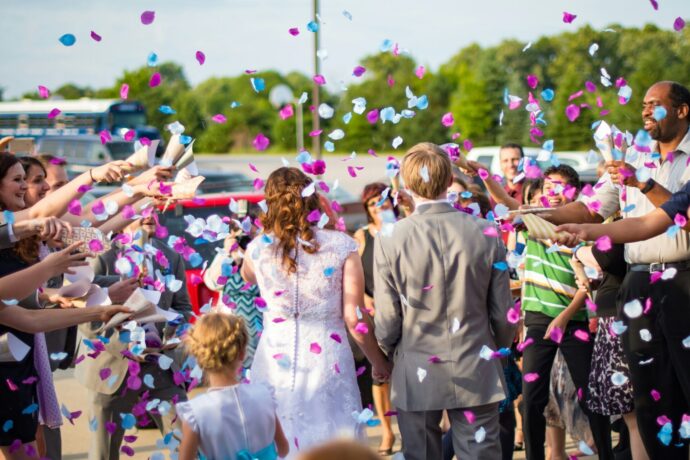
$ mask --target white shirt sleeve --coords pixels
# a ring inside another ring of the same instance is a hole
[[[605,173],[594,187],[594,194],[591,196],[580,195],[579,201],[584,203],[591,210],[595,212],[605,220],[620,209],[620,204],[619,189],[612,184],[609,174]]]

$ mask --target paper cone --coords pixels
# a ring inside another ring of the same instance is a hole
[[[172,187],[172,194],[171,199],[186,199],[194,197],[199,186],[206,178],[202,176],[198,176],[191,179],[181,183],[174,184]]]
[[[593,136],[596,145],[602,155],[605,162],[613,161],[613,157],[612,153],[613,149],[612,134],[612,130],[610,125],[604,121],[601,121]]]
[[[126,168],[128,173],[130,173],[146,169],[153,166],[155,161],[155,153],[158,141],[153,141],[150,145],[142,147],[125,160],[132,165],[130,168]]]
[[[576,278],[585,286],[587,290],[587,294],[590,300],[592,300],[592,292],[590,283],[585,271],[584,266],[580,261],[570,257],[569,262],[575,273]]]
[[[194,162],[194,154],[193,149],[194,139],[185,150],[183,154],[179,158],[174,165],[177,170],[181,170],[193,162]]]
[[[180,135],[176,134],[171,137],[171,138],[161,159],[161,165],[167,166],[174,165],[185,150],[185,146],[180,143]]]
[[[101,254],[111,249],[111,243],[102,232],[95,228],[91,227],[73,227],[71,234],[67,234],[67,230],[63,230],[60,236],[61,242],[66,246],[67,246],[77,241],[83,241],[85,244],[80,248],[81,252],[93,252],[96,254]],[[89,247],[89,243],[93,240],[97,240],[100,241],[102,248],[99,250],[93,250]]]
[[[556,240],[560,237],[567,237],[569,233],[563,232],[556,232],[555,230],[556,226],[540,217],[534,214],[523,214],[522,219],[526,226],[530,236],[537,239],[548,240]]]

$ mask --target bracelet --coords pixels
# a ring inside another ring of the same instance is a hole
[[[92,169],[89,169],[89,173],[91,181],[94,183],[96,182],[94,178],[93,177],[92,173]]]
[[[655,183],[654,179],[651,179],[651,178],[647,180],[644,187],[640,190],[642,194],[646,195],[649,191],[651,191],[655,184]]]

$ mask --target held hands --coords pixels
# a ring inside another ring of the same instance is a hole
[[[74,308],[75,306],[72,300],[57,294],[52,295],[48,296],[48,301],[53,304],[60,308],[66,309],[67,308]]]
[[[606,169],[610,176],[613,183],[616,184],[620,184],[632,187],[638,187],[639,189],[640,184],[636,176],[636,169],[631,165],[619,160],[606,162],[605,165]]]
[[[372,363],[372,375],[375,379],[383,381],[388,381],[390,378],[392,372],[393,366],[391,362],[384,358],[382,358],[378,363]]]
[[[85,244],[81,240],[68,246],[64,249],[60,251],[51,253],[39,263],[47,267],[52,276],[56,276],[65,273],[70,274],[74,274],[71,268],[89,265],[88,264],[87,257],[93,257],[92,253],[79,252],[79,249]]]
[[[39,236],[44,241],[52,241],[50,240],[58,241],[63,230],[66,230],[68,234],[72,232],[72,227],[70,224],[52,216],[48,217],[45,217],[33,219],[28,222],[28,224],[33,231],[33,233]]]
[[[563,224],[555,228],[555,232],[565,232],[569,235],[557,238],[557,243],[563,245],[570,247],[574,247],[582,241],[591,241],[593,238],[589,231],[587,224]]]

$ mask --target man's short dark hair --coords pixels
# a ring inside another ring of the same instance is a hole
[[[564,164],[561,164],[557,166],[552,166],[548,168],[544,171],[544,178],[552,174],[559,174],[566,180],[568,185],[572,186],[579,190],[581,189],[581,184],[580,180],[579,175],[572,167]]]
[[[669,97],[672,102],[674,107],[679,107],[685,104],[690,108],[690,90],[683,85],[674,81],[664,82],[669,84]]]
[[[524,153],[523,148],[520,144],[514,143],[508,143],[504,144],[500,147],[499,152],[505,149],[515,149],[519,151],[520,157],[520,158],[524,158]]]

